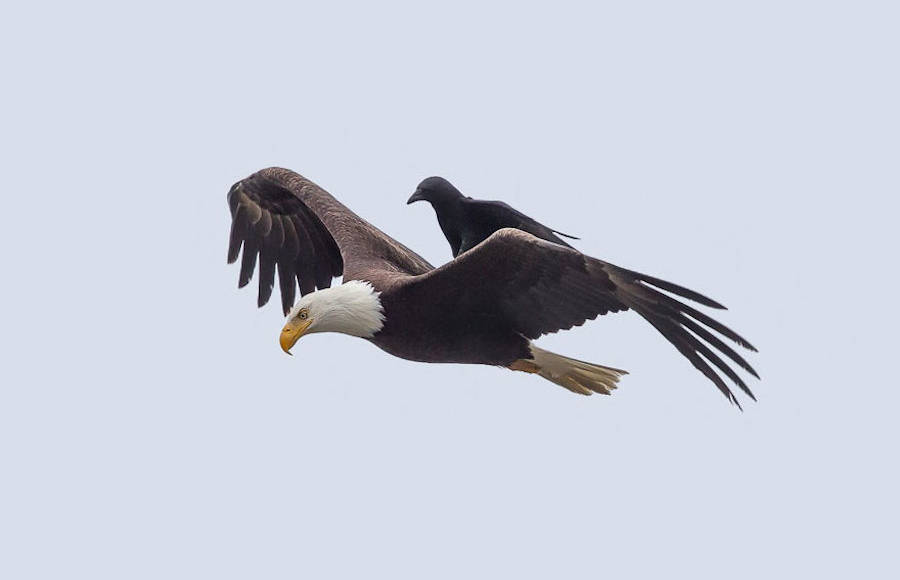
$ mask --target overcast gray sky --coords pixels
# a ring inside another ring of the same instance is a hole
[[[3,294],[3,377],[0,395],[0,575],[4,578],[690,578],[897,577],[897,293],[898,13],[892,2],[752,2],[549,3],[545,8],[510,4],[324,3],[147,6],[54,3],[6,8],[2,21]],[[229,219],[224,196],[232,183],[270,164],[289,167],[314,180],[364,217],[438,265],[451,256],[429,207],[404,203],[420,179],[439,173],[473,196],[504,200],[555,228],[578,235],[582,252],[698,289],[730,306],[720,317],[761,348],[750,360],[764,376],[742,415],[646,323],[630,312],[540,340],[547,349],[631,371],[613,397],[579,397],[537,378],[488,367],[418,364],[390,357],[362,340],[338,335],[309,336],[287,358],[276,345],[282,319],[277,304],[257,311],[254,289],[236,290],[237,268],[225,266]]]

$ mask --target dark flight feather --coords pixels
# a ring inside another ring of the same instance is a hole
[[[637,280],[641,281],[656,287],[715,309],[727,309],[723,305],[699,293],[676,284],[647,275],[629,270],[628,272]]]
[[[243,240],[247,233],[247,228],[249,224],[246,207],[238,204],[232,212],[232,223],[230,236],[227,262],[230,264],[235,262],[239,255]]]
[[[259,251],[255,237],[247,237],[244,241],[240,273],[239,278],[238,287],[241,288],[247,285],[251,280],[256,266],[258,251]]]
[[[258,306],[262,306],[267,303],[271,296],[272,290],[274,286],[275,270],[277,256],[277,252],[274,248],[268,247],[264,244],[259,253],[259,277]]]

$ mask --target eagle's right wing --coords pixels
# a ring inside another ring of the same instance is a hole
[[[723,308],[720,304],[698,293],[668,282],[619,267],[584,255],[572,249],[540,239],[518,229],[505,228],[494,233],[487,240],[443,266],[409,280],[407,289],[454,317],[478,316],[485,313],[500,319],[522,335],[532,339],[580,324],[599,315],[632,309],[649,322],[734,403],[739,403],[722,378],[710,366],[710,362],[753,399],[753,394],[741,378],[713,349],[758,378],[757,374],[747,361],[715,335],[713,331],[752,351],[756,349],[738,334],[705,314],[660,291],[664,290],[710,307]]]

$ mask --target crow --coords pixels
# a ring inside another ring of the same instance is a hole
[[[513,208],[504,202],[473,199],[464,195],[446,179],[435,176],[423,180],[409,199],[407,204],[422,200],[428,201],[435,211],[440,227],[450,245],[454,258],[474,247],[502,228],[514,228],[522,230],[547,241],[571,248],[560,236],[577,240],[578,238],[549,228]]]

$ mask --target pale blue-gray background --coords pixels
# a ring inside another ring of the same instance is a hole
[[[52,3],[4,8],[2,23],[3,384],[0,398],[0,578],[896,578],[898,529],[896,196],[898,192],[898,14],[892,2],[672,2],[505,4],[342,3],[163,5]],[[361,340],[330,334],[303,339],[290,359],[277,347],[280,308],[255,309],[255,290],[236,290],[237,268],[224,265],[229,222],[224,196],[231,183],[268,164],[290,167],[315,180],[364,217],[438,264],[450,256],[430,208],[404,202],[421,178],[441,173],[473,196],[503,199],[555,227],[582,236],[577,247],[590,254],[697,288],[731,306],[720,318],[758,344],[759,401],[741,415],[652,328],[633,314],[619,315],[540,341],[555,351],[632,370],[614,397],[580,398],[536,378],[487,367],[422,365],[390,357]]]

